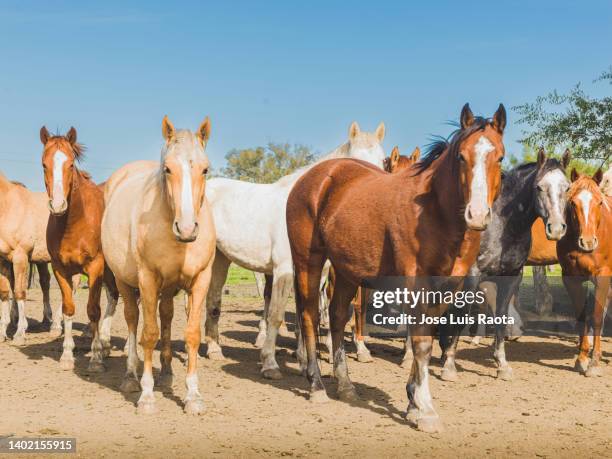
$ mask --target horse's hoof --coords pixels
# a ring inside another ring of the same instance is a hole
[[[429,416],[425,417],[422,417],[417,420],[416,426],[418,430],[426,433],[437,433],[443,431],[443,425],[438,416]]]
[[[322,390],[318,390],[310,393],[309,399],[312,403],[316,403],[316,404],[329,402],[329,398],[327,395],[325,390],[324,389]]]
[[[24,346],[26,343],[25,335],[21,334],[23,335],[15,335],[12,340],[12,345],[17,346]]]
[[[498,378],[504,381],[511,381],[513,377],[513,372],[511,367],[507,366],[508,367],[503,367],[498,369],[497,372],[497,378]]]
[[[360,401],[360,397],[358,395],[356,391],[353,387],[347,389],[341,390],[338,391],[339,400],[349,403],[354,403]]]
[[[199,415],[203,413],[205,409],[203,400],[199,399],[195,399],[197,400],[190,400],[186,402],[184,407],[184,411],[186,414],[195,415]]]
[[[211,360],[217,361],[221,361],[225,360],[225,358],[221,350],[215,350],[217,351],[212,351],[207,353],[207,357]]]
[[[147,400],[145,401],[139,401],[137,405],[137,412],[138,414],[149,415],[154,414],[157,412],[157,408],[155,402],[151,400]]]
[[[139,382],[136,378],[131,378],[128,377],[124,378],[120,386],[120,388],[121,392],[126,393],[134,393],[141,392],[142,388]]]
[[[479,336],[474,336],[471,341],[471,344],[474,345],[479,345],[481,340],[481,337]]]
[[[452,382],[456,382],[458,379],[458,374],[456,370],[456,369],[443,368],[441,374],[441,378],[443,381]]]
[[[254,347],[258,349],[262,349],[264,345],[266,338],[266,334],[264,333],[259,333],[254,344]]]
[[[5,342],[7,339],[6,335],[2,334],[0,334],[0,343]]]
[[[573,368],[577,371],[582,374],[586,374],[589,365],[588,364],[588,360],[584,360],[577,359]]]
[[[90,361],[87,370],[90,373],[103,373],[107,370],[102,362],[94,361]]]
[[[584,373],[585,377],[602,377],[603,375],[603,369],[601,366],[597,365],[590,365]]]
[[[404,358],[400,364],[400,367],[403,368],[407,368],[411,367],[413,360],[412,356],[411,356],[407,358]]]
[[[49,331],[50,337],[55,338],[56,338],[60,337],[62,333],[62,329],[61,326],[58,328],[56,328],[52,327]]]
[[[60,368],[67,371],[69,370],[73,370],[75,365],[74,359],[72,357],[71,359],[65,358],[61,358],[59,364],[60,362]]]
[[[363,363],[368,363],[373,362],[373,359],[369,351],[368,352],[364,351],[364,352],[357,353],[357,361]]]
[[[271,368],[269,369],[262,369],[262,374],[265,379],[276,380],[280,380],[284,377],[283,376],[281,372],[280,369],[276,368]]]

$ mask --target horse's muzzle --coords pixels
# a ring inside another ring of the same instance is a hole
[[[566,234],[567,226],[564,222],[547,222],[545,226],[545,232],[548,240],[559,240]]]
[[[474,230],[481,231],[486,229],[491,220],[491,208],[487,206],[486,208],[480,209],[474,209],[468,204],[465,210],[465,218],[467,225],[469,229]]]
[[[66,213],[67,209],[67,204],[66,200],[62,200],[61,203],[57,203],[52,200],[49,200],[48,205],[51,214],[55,216],[60,216]]]
[[[590,238],[586,238],[581,236],[578,240],[578,245],[581,250],[588,253],[593,252],[598,246],[598,237],[594,236]]]
[[[179,224],[179,222],[175,220],[173,226],[173,232],[177,240],[181,242],[191,242],[195,241],[198,235],[199,231],[199,226],[197,222],[193,222],[192,224],[188,225],[183,225]]]

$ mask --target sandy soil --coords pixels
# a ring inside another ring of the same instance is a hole
[[[113,328],[113,352],[106,362],[109,371],[101,375],[87,374],[89,338],[79,336],[85,327],[85,290],[79,291],[76,330],[76,371],[61,371],[58,365],[62,340],[52,340],[37,322],[43,317],[39,291],[31,290],[27,308],[31,332],[27,346],[18,348],[6,343],[0,344],[0,435],[77,437],[79,457],[167,457],[172,454],[182,457],[209,455],[240,457],[265,456],[415,456],[470,457],[474,456],[605,457],[612,455],[612,369],[609,364],[612,353],[612,339],[604,339],[605,377],[588,379],[572,371],[576,348],[572,340],[529,338],[507,344],[507,353],[516,375],[512,382],[497,381],[490,348],[484,345],[474,346],[464,342],[459,346],[460,380],[455,383],[441,382],[438,358],[432,364],[431,390],[446,431],[433,436],[413,430],[402,418],[407,405],[405,388],[408,371],[399,367],[402,342],[371,339],[374,364],[357,363],[349,343],[349,370],[364,403],[352,406],[336,400],[317,406],[307,400],[307,381],[299,375],[293,356],[294,339],[290,334],[279,339],[279,362],[286,377],[280,381],[266,381],[259,376],[258,351],[253,346],[261,300],[253,295],[253,289],[233,288],[225,299],[222,321],[222,342],[227,360],[213,362],[201,357],[199,369],[201,391],[207,403],[206,415],[195,418],[183,414],[181,400],[185,393],[182,299],[177,302],[173,334],[175,382],[171,390],[157,391],[159,414],[152,416],[136,415],[136,394],[125,396],[118,390],[125,367],[123,349],[126,326],[120,305]],[[328,362],[321,364],[330,396],[336,393]],[[52,290],[54,305],[59,301],[59,290]]]

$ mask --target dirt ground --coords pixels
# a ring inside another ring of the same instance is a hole
[[[193,418],[182,413],[186,356],[182,339],[184,320],[182,300],[177,298],[173,334],[175,380],[171,390],[157,392],[159,413],[153,416],[137,415],[135,405],[138,394],[123,395],[118,389],[126,366],[123,348],[126,329],[120,302],[113,328],[113,349],[104,375],[87,374],[89,339],[80,336],[86,325],[85,304],[87,290],[79,290],[76,328],[76,370],[60,371],[61,339],[54,340],[38,325],[43,315],[40,291],[32,289],[26,306],[31,328],[27,346],[19,348],[7,343],[0,344],[0,436],[76,437],[78,457],[190,457],[214,455],[223,457],[284,456],[333,456],[393,457],[397,456],[470,457],[476,456],[607,457],[612,456],[612,339],[604,338],[605,377],[588,379],[572,370],[576,350],[572,340],[525,337],[507,345],[507,355],[514,369],[513,382],[497,381],[489,338],[479,347],[462,341],[459,354],[460,380],[454,383],[440,381],[439,349],[432,363],[431,391],[446,431],[432,436],[412,429],[402,417],[407,405],[405,385],[409,370],[400,368],[402,341],[373,339],[369,340],[375,362],[366,364],[355,361],[352,344],[348,344],[349,370],[363,402],[352,406],[333,399],[335,384],[329,376],[331,367],[326,361],[321,364],[331,402],[316,406],[307,400],[307,385],[291,353],[296,343],[291,333],[280,337],[278,359],[285,376],[282,381],[268,381],[260,377],[259,352],[254,346],[261,301],[252,288],[232,287],[225,297],[221,326],[225,361],[211,361],[201,356],[199,363],[200,388],[208,407],[205,415]],[[52,290],[53,304],[59,303],[59,290]],[[159,369],[159,352],[154,363]]]

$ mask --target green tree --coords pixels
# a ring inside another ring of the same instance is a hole
[[[227,163],[225,167],[221,169],[221,175],[230,178],[258,183],[272,183],[284,176],[291,173],[297,169],[312,163],[317,157],[309,147],[298,144],[294,145],[274,143],[270,143],[265,147],[261,147],[242,149],[232,149],[225,157]]]
[[[586,94],[578,83],[568,94],[559,94],[556,90],[545,96],[536,97],[535,102],[512,107],[521,117],[518,122],[529,126],[528,130],[523,130],[525,136],[522,140],[524,145],[532,148],[543,144],[549,149],[562,150],[567,147],[571,149],[574,158],[597,161],[600,165],[612,155],[612,96],[595,98]],[[612,84],[612,66],[605,72],[593,82]]]

